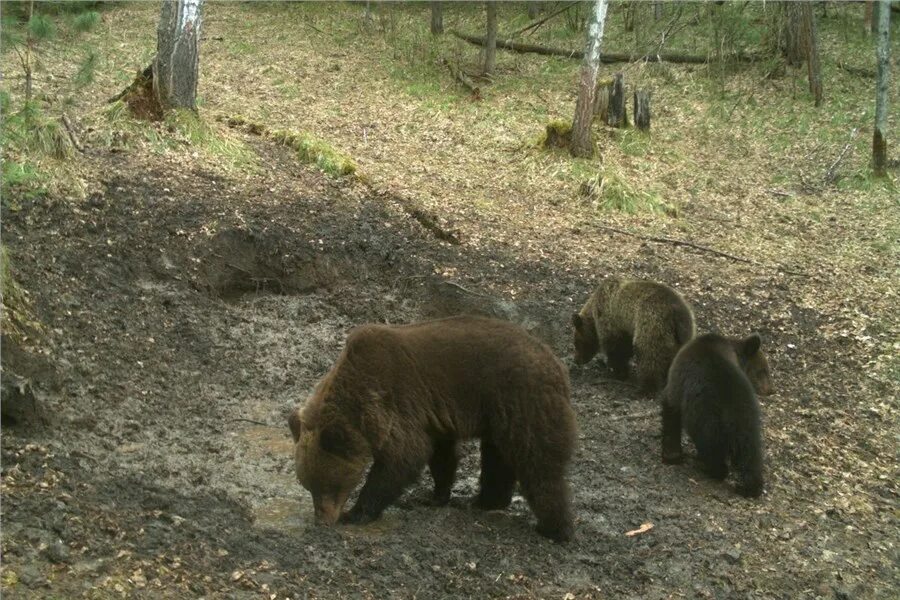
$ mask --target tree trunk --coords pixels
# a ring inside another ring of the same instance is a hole
[[[573,156],[582,157],[592,157],[594,149],[591,133],[595,105],[594,94],[596,89],[599,70],[601,47],[608,4],[608,0],[596,0],[588,31],[588,39],[580,74],[580,83],[573,122],[570,151]]]
[[[865,4],[864,23],[864,32],[867,34],[872,34],[874,30],[873,25],[873,15],[875,0],[866,0]]]
[[[802,64],[804,56],[801,32],[801,11],[803,10],[802,3],[787,1],[782,3],[781,46],[783,54],[788,64],[792,66],[798,66]]]
[[[34,42],[32,38],[30,26],[26,30],[25,57],[22,62],[25,75],[25,98],[26,102],[30,102],[32,98],[33,77],[32,62],[32,49]],[[31,0],[29,4],[29,14],[28,21],[30,25],[34,12],[34,0]]]
[[[810,2],[801,3],[802,39],[804,52],[808,68],[809,88],[814,97],[815,106],[821,106],[823,99],[823,91],[821,69],[819,58],[817,34],[813,7]]]
[[[495,66],[496,58],[497,24],[497,5],[496,1],[485,2],[487,15],[487,30],[485,39],[484,50],[485,57],[484,60],[483,75],[488,76],[492,74]]]
[[[442,3],[439,1],[431,1],[431,34],[436,35],[443,34],[444,32],[442,16]]]
[[[645,90],[636,90],[634,93],[634,123],[636,128],[642,131],[649,131],[650,127],[650,93]]]
[[[615,74],[613,84],[610,90],[607,118],[607,125],[618,128],[626,127],[628,123],[627,118],[624,83],[624,74],[620,72]]]
[[[653,1],[653,8],[654,20],[658,21],[662,18],[663,14],[663,1]]]
[[[181,108],[196,110],[196,96],[199,66],[199,43],[202,21],[201,11],[204,0],[163,0],[158,30],[158,38],[157,55],[153,63],[153,87],[155,98],[162,109]]]
[[[886,136],[888,105],[888,92],[890,57],[890,0],[882,0],[878,16],[877,69],[875,124],[873,138],[873,159],[874,175],[881,177],[885,176],[887,172],[887,145]]]
[[[540,4],[536,1],[533,0],[528,2],[527,9],[527,14],[530,19],[536,19],[539,13],[541,8]]]

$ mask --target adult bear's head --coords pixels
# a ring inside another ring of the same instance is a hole
[[[370,454],[367,443],[360,433],[337,414],[323,412],[314,397],[303,408],[293,411],[288,420],[295,444],[294,449],[295,466],[298,482],[312,494],[316,520],[329,525],[334,524],[340,517],[348,498],[362,479],[370,458]]]

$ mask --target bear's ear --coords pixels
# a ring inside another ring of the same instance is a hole
[[[338,425],[330,425],[321,430],[319,444],[322,450],[331,454],[343,457],[349,457],[352,452],[352,439],[348,432],[342,427]]]
[[[760,350],[761,344],[761,338],[759,334],[755,332],[743,339],[741,343],[742,353],[745,358],[749,358],[755,355]]]
[[[583,320],[582,316],[578,313],[572,313],[572,323],[576,330],[582,331],[583,327]]]
[[[303,427],[303,425],[299,415],[299,410],[295,409],[290,414],[288,418],[288,423],[295,443],[298,441]]]

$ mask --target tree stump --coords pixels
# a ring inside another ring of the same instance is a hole
[[[613,81],[608,79],[598,81],[594,96],[594,113],[595,119],[599,119],[601,123],[606,123],[608,114],[609,98]]]
[[[618,128],[626,127],[628,123],[627,119],[624,84],[624,75],[620,72],[615,74],[613,83],[610,88],[607,113],[607,125]]]
[[[650,101],[651,93],[645,90],[636,90],[634,93],[634,123],[636,128],[642,131],[649,131],[651,115],[650,112]]]

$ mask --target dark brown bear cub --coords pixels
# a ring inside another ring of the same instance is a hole
[[[364,325],[350,332],[343,353],[303,407],[294,412],[289,420],[295,443],[295,465],[299,482],[312,493],[317,519],[326,522],[365,523],[376,519],[429,464],[434,482],[435,503],[446,503],[456,474],[456,440],[480,437],[481,453],[480,491],[474,504],[485,509],[501,509],[509,506],[516,481],[538,520],[537,531],[555,540],[566,541],[573,536],[573,517],[566,473],[576,441],[576,420],[569,400],[570,388],[566,370],[549,348],[512,323],[479,317],[455,317],[402,326]],[[354,507],[342,515],[346,500],[361,480],[370,461],[371,468]]]
[[[694,336],[695,326],[693,314],[688,304],[677,292],[665,285],[649,281],[624,279],[611,277],[603,281],[594,291],[579,313],[573,315],[575,350],[575,359],[578,364],[585,364],[599,351],[605,354],[608,366],[617,378],[627,379],[630,359],[635,356],[637,379],[643,391],[652,394],[664,388],[669,367],[680,347]]]
[[[694,338],[679,351],[670,369],[667,386],[662,396],[662,459],[664,463],[676,463],[682,460],[681,437],[682,423],[696,447],[698,457],[709,476],[720,480],[726,477],[730,467],[738,476],[737,493],[749,497],[759,496],[763,489],[763,447],[761,413],[756,394],[767,395],[773,392],[767,361],[760,348],[761,340],[757,333],[743,339],[731,339],[711,333]]]

